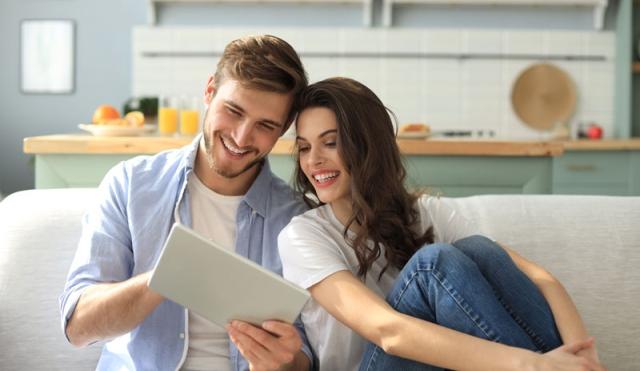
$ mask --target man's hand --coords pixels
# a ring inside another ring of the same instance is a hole
[[[252,371],[292,370],[296,369],[308,370],[309,360],[301,351],[302,342],[296,329],[293,325],[277,321],[267,321],[262,324],[262,328],[256,327],[245,322],[234,320],[226,328],[231,339],[240,352],[249,363]]]

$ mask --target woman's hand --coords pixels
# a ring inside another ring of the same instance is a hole
[[[598,363],[600,363],[600,362],[595,345],[595,343],[592,347],[585,348],[577,352],[576,355],[588,358]]]
[[[606,371],[606,368],[600,364],[595,350],[593,338],[575,342],[570,344],[566,344],[542,355],[539,359],[539,362],[533,368],[533,370],[582,371]]]

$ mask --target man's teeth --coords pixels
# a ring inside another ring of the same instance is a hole
[[[323,183],[328,181],[338,176],[339,173],[337,172],[333,172],[329,173],[325,173],[314,175],[314,179],[318,182]]]
[[[242,155],[240,154],[244,154],[248,152],[248,150],[241,150],[238,148],[229,144],[228,142],[223,139],[222,138],[223,145],[230,151],[235,154]]]

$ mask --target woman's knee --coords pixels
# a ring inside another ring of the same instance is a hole
[[[453,243],[454,246],[468,257],[479,265],[492,264],[500,264],[504,263],[504,259],[509,259],[507,252],[494,241],[482,235],[474,235],[459,240]]]
[[[441,267],[453,264],[458,265],[468,263],[468,258],[457,248],[451,244],[443,243],[435,243],[424,246],[416,252],[407,265],[411,265],[418,268],[427,269],[432,269],[437,267]]]

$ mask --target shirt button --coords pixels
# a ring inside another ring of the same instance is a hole
[[[180,339],[184,339],[185,338],[185,334],[184,333],[180,333],[179,336]]]

